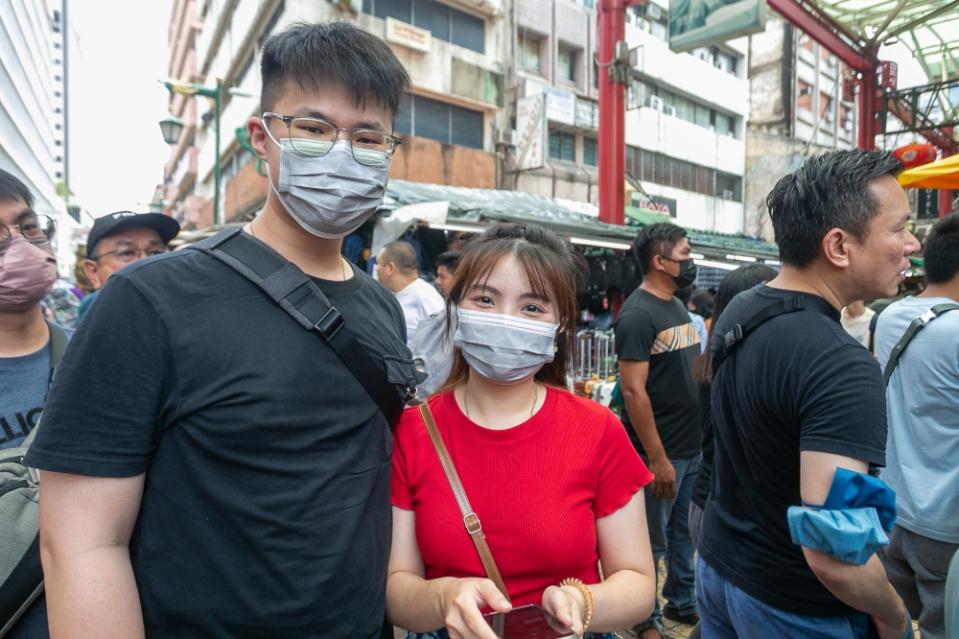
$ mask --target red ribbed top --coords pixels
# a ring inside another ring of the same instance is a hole
[[[540,603],[544,589],[566,577],[577,577],[588,583],[598,583],[596,520],[617,511],[653,477],[635,451],[619,419],[605,407],[560,389],[549,388],[542,408],[527,421],[506,430],[489,430],[469,420],[460,410],[451,392],[433,397],[429,403],[473,508],[480,520],[514,605]],[[451,489],[417,410],[407,409],[396,430],[393,455],[392,499],[395,506],[416,512],[416,538],[426,569],[426,578],[485,576],[479,557],[465,529]]]

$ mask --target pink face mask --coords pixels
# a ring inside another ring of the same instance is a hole
[[[16,236],[11,241],[7,249],[0,257],[0,311],[16,311],[25,310],[42,299],[52,288],[57,278],[56,259],[49,253],[29,242],[21,236]]]

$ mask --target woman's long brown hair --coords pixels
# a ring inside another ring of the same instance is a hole
[[[533,292],[551,301],[555,308],[559,325],[557,333],[557,351],[553,361],[545,365],[534,377],[541,382],[562,387],[566,386],[571,358],[574,347],[577,310],[577,290],[585,278],[585,265],[581,257],[572,251],[568,243],[540,226],[529,224],[501,224],[491,228],[469,241],[463,250],[447,305],[447,338],[452,340],[451,330],[454,313],[467,291],[478,282],[484,282],[504,257],[513,256],[525,271]],[[469,367],[459,350],[454,348],[451,372],[442,390],[449,390],[465,382],[469,373]]]

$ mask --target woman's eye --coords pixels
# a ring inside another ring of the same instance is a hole
[[[540,313],[544,312],[542,308],[534,304],[530,304],[524,307],[523,312],[530,313]]]
[[[474,302],[487,305],[492,304],[492,299],[487,296],[478,296],[472,299]]]

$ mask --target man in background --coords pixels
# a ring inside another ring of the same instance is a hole
[[[408,242],[394,241],[383,247],[377,257],[376,266],[377,280],[395,295],[402,308],[405,319],[407,344],[410,345],[419,325],[422,320],[444,308],[443,298],[434,287],[419,277],[419,269],[415,250]]]

